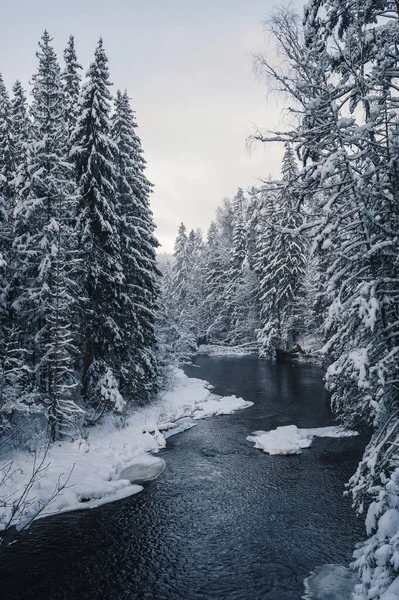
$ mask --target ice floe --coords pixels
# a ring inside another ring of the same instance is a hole
[[[359,434],[355,431],[347,430],[340,426],[335,426],[316,428],[300,429],[293,425],[281,426],[269,431],[257,431],[247,437],[247,440],[255,443],[255,447],[260,449],[269,454],[274,455],[279,455],[300,454],[302,449],[311,447],[314,437],[330,437],[334,438],[351,437]]]

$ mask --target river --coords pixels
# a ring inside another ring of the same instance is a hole
[[[355,543],[364,536],[363,523],[355,518],[349,499],[342,496],[344,485],[354,471],[366,442],[361,437],[337,439],[316,439],[311,448],[296,456],[270,456],[256,449],[245,437],[255,430],[268,430],[280,425],[295,424],[300,427],[317,427],[331,424],[332,418],[322,380],[322,372],[317,366],[261,361],[255,356],[240,357],[197,357],[193,365],[185,369],[188,375],[208,379],[220,395],[235,394],[255,403],[253,407],[228,416],[215,417],[201,421],[193,429],[169,438],[167,449],[161,453],[167,465],[163,474],[137,495],[96,509],[66,514],[35,522],[27,532],[8,532],[6,542],[16,542],[0,548],[1,600],[97,599],[112,600],[299,600],[303,593],[303,579],[315,566],[327,563],[349,563]]]

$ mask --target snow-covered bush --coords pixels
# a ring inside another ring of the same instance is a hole
[[[102,360],[98,360],[93,362],[88,371],[87,397],[89,401],[91,409],[88,418],[88,422],[93,424],[101,418],[105,414],[110,412],[117,413],[121,413],[125,410],[126,403],[119,390],[119,384],[110,367]]]

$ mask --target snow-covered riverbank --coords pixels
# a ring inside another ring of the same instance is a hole
[[[40,517],[73,510],[91,508],[140,492],[143,488],[120,476],[121,472],[132,465],[150,464],[153,460],[150,453],[155,453],[166,446],[166,438],[195,425],[195,421],[209,416],[230,414],[237,410],[249,407],[253,404],[235,396],[221,397],[212,394],[211,387],[206,381],[187,377],[180,369],[174,369],[174,389],[161,394],[159,400],[151,405],[137,410],[123,429],[115,429],[111,423],[101,425],[91,430],[87,440],[66,441],[53,444],[46,455],[42,474],[32,486],[24,503],[24,509],[13,524],[20,526],[30,521],[51,495],[59,483],[63,484],[68,478],[68,483],[42,512]],[[12,461],[12,474],[4,481],[0,491],[2,499],[20,496],[32,475],[34,455],[21,451],[16,451],[3,459],[2,463]],[[8,522],[11,512],[11,506],[0,506],[0,530]]]

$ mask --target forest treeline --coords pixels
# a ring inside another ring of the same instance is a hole
[[[360,577],[354,600],[392,600],[399,597],[399,162],[399,9],[396,1],[350,2],[339,0],[309,0],[302,20],[289,10],[276,11],[266,25],[277,45],[279,60],[277,66],[262,54],[255,59],[258,68],[273,89],[283,93],[284,103],[289,99],[287,126],[283,131],[257,132],[252,139],[261,143],[286,143],[282,181],[266,183],[243,197],[241,191],[220,209],[204,243],[195,231],[187,235],[182,225],[176,241],[173,264],[165,266],[166,311],[175,325],[168,333],[169,341],[182,337],[190,347],[203,340],[232,344],[256,341],[261,353],[273,354],[277,349],[291,348],[304,334],[320,332],[322,353],[326,364],[325,384],[331,395],[332,408],[346,427],[372,428],[373,434],[350,484],[353,503],[359,513],[366,512],[367,539],[356,548],[353,565]],[[179,297],[185,310],[178,316],[173,298]],[[201,259],[192,265],[192,257],[200,255]]]
[[[35,423],[39,435],[48,422],[52,441],[64,433],[75,433],[82,424],[94,423],[104,414],[124,411],[133,402],[145,402],[154,393],[157,383],[154,323],[159,288],[153,218],[149,205],[151,186],[145,175],[145,165],[135,117],[126,90],[111,96],[108,63],[101,38],[83,82],[72,35],[64,52],[63,68],[59,64],[49,35],[46,31],[39,42],[36,73],[32,76],[30,104],[20,81],[14,83],[11,96],[0,79],[0,434],[20,433],[27,423]],[[34,436],[35,428],[29,427],[29,435]]]
[[[298,185],[298,162],[291,146],[287,143],[282,162],[282,179],[277,181],[267,180],[259,187],[244,192],[240,187],[233,200],[226,199],[218,209],[205,239],[199,229],[188,232],[184,224],[180,225],[172,256],[161,256],[160,265],[163,275],[159,333],[162,342],[178,360],[185,360],[203,344],[257,348],[262,358],[288,355],[294,350],[308,354],[316,351],[322,343],[322,313],[325,306],[324,293],[319,277],[320,263],[312,248],[310,235],[294,233],[303,224],[309,209],[307,201]]]

